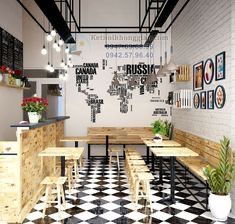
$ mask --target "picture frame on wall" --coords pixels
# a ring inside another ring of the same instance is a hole
[[[215,104],[218,109],[220,109],[224,107],[226,99],[226,94],[225,89],[222,85],[218,85],[215,90],[214,96],[215,98]]]
[[[200,97],[198,93],[197,92],[194,96],[193,102],[194,104],[194,108],[197,109],[199,108],[200,104]]]
[[[214,109],[214,90],[210,90],[208,91],[207,92],[207,109]]]
[[[213,81],[214,75],[214,64],[212,59],[210,58],[211,59],[207,59],[204,65],[204,71],[203,75],[204,79],[204,82],[208,85]]]
[[[200,94],[200,103],[201,109],[206,109],[206,91],[202,91]]]
[[[203,90],[203,61],[199,62],[193,66],[193,90],[195,91],[199,90]]]
[[[215,60],[216,69],[215,70],[215,80],[217,81],[225,79],[225,65],[226,67],[225,58],[225,52],[226,51],[222,52],[216,55]]]

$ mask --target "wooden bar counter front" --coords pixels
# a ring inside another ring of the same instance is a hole
[[[10,223],[22,223],[22,222],[26,215],[33,207],[38,200],[43,195],[44,190],[40,183],[46,176],[53,175],[53,158],[45,158],[43,169],[41,169],[41,161],[37,155],[47,147],[61,146],[60,140],[64,135],[64,120],[70,117],[57,117],[35,125],[14,125],[11,127],[17,127],[17,141],[13,142],[0,142],[0,220]],[[60,171],[58,170],[58,176]]]

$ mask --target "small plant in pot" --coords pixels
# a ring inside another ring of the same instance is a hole
[[[166,124],[163,120],[158,119],[160,120],[157,120],[151,124],[153,133],[155,134],[155,138],[154,136],[153,141],[157,143],[157,142],[161,142],[162,140],[162,134],[164,137],[167,133],[167,129]]]
[[[213,168],[209,165],[203,169],[204,175],[206,176],[211,192],[209,196],[209,207],[213,216],[219,221],[226,221],[231,209],[231,201],[230,192],[232,184],[234,179],[235,173],[235,154],[232,150],[230,146],[230,140],[225,137],[220,142],[221,146],[221,150],[219,163],[217,167]]]
[[[48,104],[48,103],[47,99],[41,98],[35,96],[33,97],[24,99],[22,104],[21,105],[23,110],[27,112],[28,112],[29,122],[32,123],[38,123],[41,118],[41,115],[43,111],[46,111]]]

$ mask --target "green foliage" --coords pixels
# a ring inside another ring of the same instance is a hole
[[[217,167],[213,169],[210,165],[206,166],[203,170],[204,174],[206,177],[212,193],[219,195],[228,195],[231,189],[231,187],[235,174],[235,152],[232,152],[232,150],[230,146],[230,141],[228,138],[224,137],[223,136],[223,140],[220,141],[221,146],[220,161]]]
[[[151,124],[153,133],[156,134],[158,134],[166,136],[167,132],[166,122],[163,121],[159,119],[160,120],[157,120]]]
[[[165,120],[164,124],[165,122],[166,132],[166,137],[170,137],[170,131],[172,127],[172,123],[166,120]]]

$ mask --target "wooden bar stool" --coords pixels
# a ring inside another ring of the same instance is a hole
[[[150,173],[146,172],[140,173],[138,171],[137,175],[137,179],[135,189],[135,197],[136,205],[138,204],[138,200],[142,198],[146,199],[146,201],[149,201],[150,208],[151,212],[153,211],[152,206],[152,200],[150,188],[150,181],[154,179],[154,176]]]
[[[58,205],[58,211],[61,212],[61,197],[64,205],[65,205],[65,199],[63,187],[63,184],[65,184],[67,177],[62,177],[46,176],[41,183],[42,185],[46,185],[45,203],[45,205],[43,209],[43,218],[45,217],[45,213],[46,211],[47,205],[50,205],[52,203],[57,203]],[[53,200],[52,192],[52,188],[55,184],[56,185],[57,195],[57,201]]]
[[[111,168],[112,162],[112,157],[113,157],[112,153],[116,154],[116,160],[118,168],[118,170],[120,170],[119,159],[119,153],[121,150],[121,149],[114,147],[110,148],[109,147],[109,151],[108,149],[110,159],[109,160],[109,165]]]

